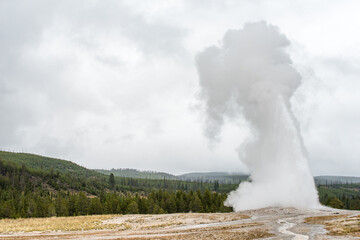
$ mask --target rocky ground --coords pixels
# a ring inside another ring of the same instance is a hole
[[[180,239],[285,239],[360,239],[360,211],[353,211],[326,209],[313,209],[301,210],[293,208],[266,208],[262,209],[232,213],[200,214],[195,213],[156,215],[125,215],[100,217],[91,219],[92,223],[86,230],[77,230],[69,231],[67,227],[61,227],[54,231],[52,223],[59,222],[59,226],[64,226],[67,222],[79,222],[79,218],[75,221],[70,218],[53,218],[48,220],[48,228],[42,226],[41,231],[32,231],[37,229],[29,227],[24,230],[20,227],[14,232],[4,230],[0,235],[0,239],[91,239]],[[7,224],[9,230],[12,225],[19,224],[20,219],[7,222],[2,220],[1,224]],[[32,219],[32,223],[36,226],[36,221],[47,221],[43,219]],[[80,218],[80,222],[87,222],[89,218]],[[70,229],[77,229],[75,225]],[[26,224],[20,222],[20,226]]]

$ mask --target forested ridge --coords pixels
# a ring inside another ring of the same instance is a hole
[[[64,173],[62,174],[71,173],[76,173],[76,175],[81,176],[89,177],[94,176],[99,176],[100,174],[93,170],[88,169],[84,167],[78,165],[70,161],[59,159],[42,156],[33,154],[25,153],[8,152],[4,151],[0,151],[0,160],[18,165],[22,165],[26,166],[29,170],[40,170],[49,171],[51,170],[55,172]]]
[[[114,174],[114,176],[124,177],[135,178],[156,179],[164,179],[180,180],[174,175],[162,172],[150,171],[142,171],[135,169],[124,168],[122,169],[112,169],[108,170],[102,169],[96,169],[94,170],[98,172],[107,175]]]
[[[103,190],[114,190],[120,192],[140,192],[149,193],[154,189],[175,190],[194,191],[199,190],[203,191],[206,189],[222,193],[226,193],[236,188],[237,184],[222,184],[217,181],[211,182],[205,182],[201,180],[197,181],[190,181],[174,180],[165,178],[159,179],[152,179],[114,176],[115,183],[114,186],[110,186],[109,179],[109,175],[99,173],[93,170],[87,169],[69,161],[50,158],[32,154],[22,153],[15,153],[0,151],[0,160],[6,165],[15,169],[23,168],[27,170],[28,174],[43,178],[42,181],[56,189],[69,190],[84,191],[90,194],[98,195]],[[54,161],[54,165],[51,165],[51,161]]]
[[[190,182],[171,180],[138,179],[103,175],[96,172],[92,173],[79,166],[80,173],[73,169],[75,164],[64,160],[67,169],[59,169],[63,160],[57,160],[59,164],[55,169],[48,165],[42,166],[39,159],[44,158],[39,155],[35,165],[29,161],[21,154],[21,161],[17,161],[17,153],[8,153],[3,161],[0,154],[0,218],[35,217],[84,215],[88,214],[131,213],[150,213],[199,212],[218,212],[231,211],[231,209],[224,206],[223,203],[226,198],[226,193],[235,188],[236,185],[214,183]],[[31,155],[33,159],[37,155]],[[11,159],[11,155],[16,157]]]
[[[133,213],[150,214],[184,212],[225,212],[233,210],[223,205],[228,193],[236,188],[238,184],[223,184],[216,181],[212,182],[171,180],[166,178],[158,179],[131,178],[114,176],[114,174],[106,175],[87,169],[69,161],[44,157],[30,154],[18,153],[0,152],[0,218],[36,217],[59,216],[68,216],[94,214],[128,214]],[[320,200],[322,204],[336,208],[360,210],[360,184],[324,184],[318,186]]]
[[[162,172],[150,171],[142,171],[135,169],[124,168],[118,169],[113,169],[108,170],[102,169],[95,169],[96,172],[102,173],[107,175],[114,174],[114,176],[129,177],[135,178],[156,179],[167,179],[187,181],[194,182],[200,182],[198,181],[207,182],[214,182],[216,181],[220,183],[233,184],[239,184],[240,181],[246,181],[250,176],[242,173],[211,172],[199,173],[191,173],[176,175],[171,174]]]

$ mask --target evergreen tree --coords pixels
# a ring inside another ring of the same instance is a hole
[[[88,212],[88,200],[84,192],[80,192],[76,199],[76,208],[79,216],[80,215],[86,215]]]
[[[199,194],[194,193],[189,204],[190,211],[195,212],[202,212],[203,210],[202,202],[201,201],[198,195]]]
[[[99,198],[95,197],[90,200],[89,213],[89,214],[93,215],[94,214],[102,214],[103,212],[101,203]]]
[[[206,189],[203,195],[203,210],[204,208],[205,212],[209,212],[210,207],[212,203],[211,192],[207,189]]]
[[[186,207],[185,202],[183,196],[183,194],[177,194],[176,200],[177,212],[184,213],[182,212],[186,212]]]
[[[15,216],[15,209],[12,201],[10,200],[6,201],[5,201],[0,209],[0,218],[14,218]]]
[[[127,207],[126,213],[129,214],[138,214],[139,212],[138,205],[135,200],[132,200]]]
[[[163,214],[166,212],[157,204],[155,204],[153,210],[152,214]]]
[[[333,208],[335,208],[342,209],[344,206],[344,204],[339,198],[335,197],[331,199],[329,203],[329,206]]]
[[[137,199],[139,200],[137,201],[138,205],[139,213],[144,214],[146,214],[148,211],[148,201],[145,199],[138,197]]]
[[[113,191],[115,188],[115,178],[113,173],[111,173],[109,177],[109,181],[110,187]]]
[[[56,216],[56,212],[55,207],[51,202],[49,205],[48,203],[48,212],[46,216],[47,217],[51,217]]]
[[[175,197],[174,193],[173,195],[172,193],[166,202],[166,212],[169,213],[175,213],[177,211],[177,207]]]

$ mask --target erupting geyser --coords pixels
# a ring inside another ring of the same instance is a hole
[[[264,22],[246,23],[244,28],[239,30],[229,30],[225,35],[220,46],[213,46],[206,49],[197,56],[197,64],[203,101],[206,103],[207,123],[206,133],[208,137],[213,138],[219,133],[226,117],[233,118],[242,114],[250,124],[253,136],[247,143],[238,148],[239,157],[247,165],[251,175],[251,182],[244,182],[240,184],[239,188],[231,193],[225,203],[233,207],[235,211],[272,206],[296,207],[305,208],[319,206],[317,193],[313,178],[310,172],[301,136],[297,122],[290,108],[290,98],[301,83],[301,75],[294,69],[290,58],[284,49],[290,44],[285,35],[279,33],[277,28]]]

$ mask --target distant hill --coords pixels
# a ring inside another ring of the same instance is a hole
[[[212,182],[217,181],[220,183],[229,183],[233,184],[238,183],[241,181],[243,181],[247,180],[249,176],[245,174],[241,173],[237,173],[217,172],[196,172],[194,173],[190,173],[186,174],[178,175],[178,179],[185,181],[197,181]]]
[[[124,168],[126,169],[113,169],[109,170],[99,169],[95,169],[97,172],[108,175],[112,172],[115,176],[124,177],[134,178],[155,179],[164,179],[175,180],[190,181],[194,182],[196,181],[209,182],[213,182],[218,181],[219,183],[230,184],[237,184],[241,181],[248,179],[248,175],[240,173],[213,172],[200,172],[190,173],[179,175],[173,175],[168,173],[152,171],[142,171],[134,169],[130,169]]]
[[[41,171],[75,175],[78,177],[99,177],[104,180],[104,175],[110,175],[111,172],[116,176],[120,177],[141,179],[166,180],[198,181],[207,182],[213,182],[217,181],[224,184],[235,184],[248,179],[248,175],[241,173],[213,172],[197,172],[178,175],[173,175],[165,172],[147,171],[142,171],[134,169],[115,169],[107,170],[101,169],[91,170],[76,164],[70,161],[47,157],[34,154],[24,153],[19,153],[0,151],[0,160],[21,166],[23,165],[30,169]],[[316,176],[314,178],[317,185],[343,184],[360,183],[360,177],[334,176]]]
[[[193,178],[201,177],[206,178],[222,177],[237,176],[243,176],[247,174],[240,173],[236,173],[220,172],[192,172],[194,173],[190,173],[179,175],[178,176],[178,177]]]
[[[96,171],[85,168],[74,163],[70,161],[53,158],[32,154],[26,153],[16,153],[12,152],[0,151],[0,160],[5,161],[21,166],[24,164],[27,168],[36,170],[51,171],[57,172],[65,174],[75,174],[79,176],[91,177],[92,176],[96,176],[100,175]]]
[[[26,179],[35,187],[46,186],[47,191],[54,192],[59,191],[65,191],[76,192],[83,191],[91,195],[97,195],[104,191],[109,191],[114,190],[120,192],[149,192],[155,189],[188,190],[203,190],[207,189],[219,192],[228,192],[236,187],[236,184],[215,184],[212,182],[192,182],[179,180],[176,176],[166,173],[147,171],[141,171],[133,169],[113,169],[115,177],[115,184],[111,186],[109,176],[112,170],[91,170],[78,165],[70,161],[46,157],[38,155],[25,153],[19,153],[0,151],[0,189],[4,181],[8,183],[22,178],[22,172],[26,172]],[[16,189],[25,187],[23,180],[21,186],[16,185]]]
[[[162,180],[160,179],[177,180],[195,182],[214,182],[216,181],[222,184],[237,184],[242,181],[248,180],[249,175],[240,172],[236,173],[218,172],[196,172],[178,175],[174,175],[167,173],[163,172],[149,171],[144,171],[133,169],[123,168],[125,169],[113,169],[109,170],[101,169],[95,169],[97,172],[108,175],[112,172],[115,176],[131,178],[151,179],[155,179]],[[319,185],[344,184],[360,183],[360,177],[334,176],[315,176],[314,179],[316,184]]]
[[[11,186],[15,191],[34,192],[55,193],[60,191],[67,192],[85,192],[89,195],[94,195],[99,193],[104,190],[111,189],[108,181],[109,177],[91,170],[87,169],[69,161],[35,155],[36,154],[18,153],[0,151],[0,186]]]
[[[103,174],[110,175],[112,172],[115,176],[124,177],[135,178],[154,179],[168,179],[177,180],[179,179],[175,176],[171,174],[162,172],[150,171],[140,171],[140,170],[124,168],[125,169],[113,169],[109,170],[101,169],[95,169],[95,171],[96,171]]]
[[[360,177],[356,177],[340,176],[316,176],[314,178],[317,185],[323,185],[342,184],[353,184],[360,183]]]

